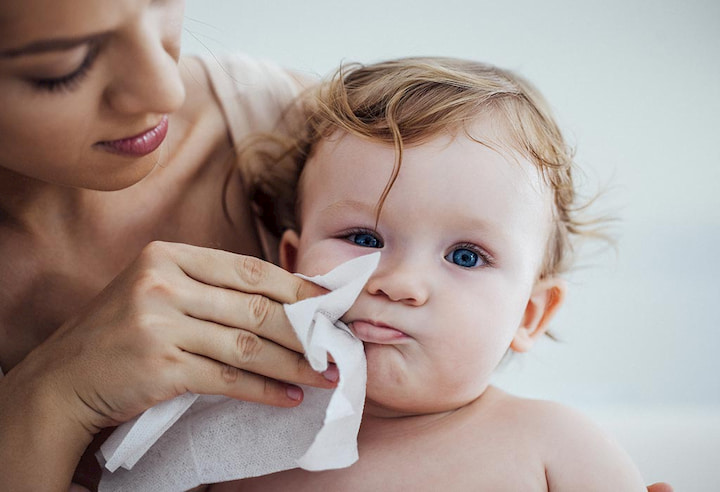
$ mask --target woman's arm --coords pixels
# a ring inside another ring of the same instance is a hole
[[[94,436],[74,414],[72,407],[67,405],[74,395],[63,395],[57,392],[51,380],[45,377],[41,361],[31,353],[24,361],[0,380],[0,490],[66,490],[79,458]]]
[[[282,305],[321,293],[322,289],[262,260],[189,245],[156,242],[151,245],[80,314],[68,321],[0,381],[0,486],[4,490],[66,490],[80,455],[98,430],[129,420],[151,406],[189,391],[201,394],[218,394],[238,399],[288,407],[297,406],[302,398],[301,389],[289,382],[329,388],[335,386],[336,374],[330,371],[327,378],[313,371],[301,353],[301,347],[284,314]]]

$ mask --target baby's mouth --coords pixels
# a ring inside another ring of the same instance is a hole
[[[409,338],[405,333],[389,325],[380,322],[369,320],[357,320],[350,323],[349,326],[353,333],[362,341],[367,343],[384,344],[394,344]]]

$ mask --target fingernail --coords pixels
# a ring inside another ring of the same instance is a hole
[[[299,387],[295,386],[288,386],[286,389],[286,393],[289,398],[296,401],[300,401],[301,400],[303,396],[303,392],[302,391]]]
[[[339,377],[339,371],[336,365],[332,364],[330,364],[326,370],[322,373],[323,377],[329,381],[334,382],[338,381]]]

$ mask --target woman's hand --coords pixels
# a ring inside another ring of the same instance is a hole
[[[238,399],[288,407],[298,405],[302,399],[302,389],[287,382],[334,388],[339,374],[333,365],[322,375],[312,371],[302,352],[281,305],[324,293],[323,289],[259,259],[189,245],[155,242],[147,246],[133,263],[109,284],[82,312],[65,323],[0,380],[0,489],[52,489],[68,483],[83,452],[99,429],[124,422],[157,403],[190,391],[202,394],[218,394]]]
[[[647,487],[648,492],[673,492],[673,491],[672,487],[668,484],[663,482],[658,482]]]
[[[300,388],[282,381],[325,387],[333,387],[338,376],[333,367],[325,378],[311,369],[283,311],[282,304],[321,294],[322,289],[262,260],[221,251],[177,244],[155,242],[146,247],[136,261],[119,276],[79,315],[68,321],[28,357],[28,363],[37,363],[39,377],[53,378],[57,389],[72,402],[77,418],[92,430],[124,422],[153,405],[189,391],[204,394],[218,394],[238,399],[288,407],[298,405],[303,397]]]

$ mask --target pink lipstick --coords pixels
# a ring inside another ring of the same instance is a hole
[[[98,142],[96,145],[112,153],[132,157],[141,157],[150,153],[157,149],[164,140],[167,134],[168,126],[168,117],[164,114],[158,125],[137,135],[117,140]]]

